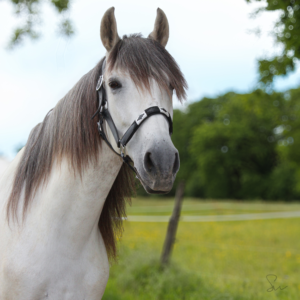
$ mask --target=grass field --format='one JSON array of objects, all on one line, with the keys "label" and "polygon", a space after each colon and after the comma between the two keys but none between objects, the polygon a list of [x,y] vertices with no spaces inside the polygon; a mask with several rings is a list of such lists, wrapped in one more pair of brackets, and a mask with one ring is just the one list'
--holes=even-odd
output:
[{"label": "grass field", "polygon": [[[103,300],[136,299],[212,299],[216,300],[247,299],[263,300],[268,299],[291,299],[300,300],[300,218],[284,219],[214,222],[180,222],[178,227],[177,238],[172,257],[172,263],[168,269],[161,270],[158,263],[168,223],[142,222],[133,222],[125,221],[125,230],[123,236],[120,240],[120,256],[118,264],[113,264],[107,288]],[[290,204],[278,203],[220,201],[205,201],[185,199],[182,208],[182,215],[213,215],[236,214],[300,210],[300,204],[294,203]],[[147,215],[155,216],[172,214],[173,200],[155,199],[134,199],[131,207],[128,208],[128,215]],[[277,290],[270,291],[271,283]]]}]

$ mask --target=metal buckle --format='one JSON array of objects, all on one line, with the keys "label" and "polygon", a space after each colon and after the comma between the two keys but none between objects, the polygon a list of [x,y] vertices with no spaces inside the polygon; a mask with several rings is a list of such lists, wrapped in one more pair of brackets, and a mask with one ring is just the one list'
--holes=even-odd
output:
[{"label": "metal buckle", "polygon": [[97,81],[96,91],[98,91],[101,87],[103,83],[103,76],[102,74],[99,78],[98,83]]},{"label": "metal buckle", "polygon": [[126,155],[126,151],[125,146],[123,146],[120,142],[120,149],[121,157],[125,157]]}]

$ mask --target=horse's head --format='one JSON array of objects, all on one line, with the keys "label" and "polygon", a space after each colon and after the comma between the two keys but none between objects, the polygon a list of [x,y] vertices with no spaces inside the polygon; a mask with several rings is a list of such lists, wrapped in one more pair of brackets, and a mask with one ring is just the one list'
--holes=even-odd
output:
[{"label": "horse's head", "polygon": [[[114,8],[110,8],[102,18],[100,33],[102,42],[107,51],[103,85],[105,92],[109,111],[121,138],[135,120],[143,118],[142,113],[150,107],[156,106],[165,109],[166,115],[162,113],[153,115],[145,120],[140,126],[126,146],[126,153],[132,160],[145,190],[149,193],[164,193],[169,192],[172,186],[180,165],[178,152],[172,142],[170,134],[171,121],[167,116],[173,117],[172,96],[174,89],[179,99],[185,99],[186,82],[177,64],[165,48],[169,37],[169,26],[168,21],[163,11],[158,8],[154,29],[148,38],[143,38],[139,35],[124,36],[121,40],[118,34],[116,20],[114,14]],[[116,152],[120,153],[111,131],[107,130],[108,139],[114,148]]]}]

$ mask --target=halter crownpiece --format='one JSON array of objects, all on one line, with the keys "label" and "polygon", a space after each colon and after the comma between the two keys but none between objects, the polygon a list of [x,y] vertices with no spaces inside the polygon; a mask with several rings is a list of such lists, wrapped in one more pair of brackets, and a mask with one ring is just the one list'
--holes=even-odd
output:
[{"label": "halter crownpiece", "polygon": [[[173,129],[173,123],[171,117],[169,113],[165,108],[154,106],[148,108],[134,121],[121,138],[119,138],[119,134],[114,122],[108,109],[106,94],[103,83],[104,83],[103,77],[105,65],[105,59],[102,66],[102,73],[99,78],[97,83],[96,90],[98,94],[99,107],[96,112],[92,117],[92,119],[98,114],[99,118],[98,125],[98,131],[100,136],[115,153],[120,156],[127,165],[137,174],[136,169],[129,163],[133,161],[126,154],[126,146],[131,139],[142,123],[150,117],[154,115],[160,114],[164,116],[168,122],[169,126],[169,132],[171,136]],[[120,154],[116,152],[111,144],[108,140],[106,135],[104,131],[103,124],[104,120],[106,121],[111,131],[116,142],[117,146],[120,150]]]}]

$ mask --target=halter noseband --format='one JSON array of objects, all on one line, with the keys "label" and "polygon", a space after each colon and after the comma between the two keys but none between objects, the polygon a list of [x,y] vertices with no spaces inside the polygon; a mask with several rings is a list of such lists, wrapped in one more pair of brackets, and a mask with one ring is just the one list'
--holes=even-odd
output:
[{"label": "halter noseband", "polygon": [[[160,114],[164,116],[168,122],[169,126],[169,132],[171,136],[173,129],[173,124],[169,112],[165,109],[157,106],[153,106],[148,108],[141,114],[138,117],[131,125],[120,139],[119,134],[114,122],[108,109],[108,102],[106,97],[106,93],[104,87],[104,81],[103,77],[105,65],[105,60],[104,60],[101,74],[97,83],[96,90],[98,94],[99,106],[96,112],[92,117],[92,120],[97,114],[99,115],[98,130],[100,136],[113,151],[122,158],[125,163],[135,172],[140,180],[136,170],[130,163],[132,161],[129,156],[126,155],[126,151],[125,147],[132,138],[135,133],[139,128],[142,123],[150,117],[154,115]],[[104,120],[106,121],[111,131],[116,142],[117,146],[120,150],[120,154],[116,152],[111,144],[108,140],[106,135],[104,131],[103,124]]]}]

